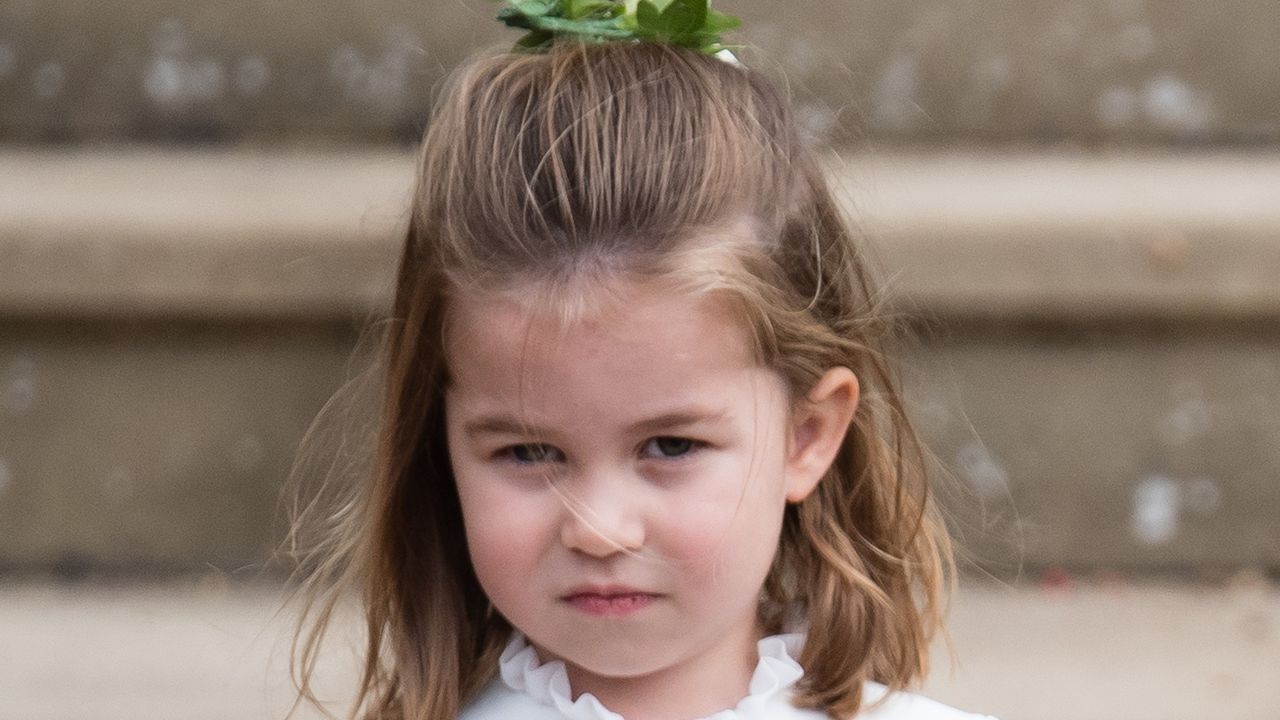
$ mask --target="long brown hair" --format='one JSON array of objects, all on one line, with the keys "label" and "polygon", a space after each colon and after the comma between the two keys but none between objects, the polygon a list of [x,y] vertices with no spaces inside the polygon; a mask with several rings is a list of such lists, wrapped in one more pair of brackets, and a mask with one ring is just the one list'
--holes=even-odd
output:
[{"label": "long brown hair", "polygon": [[496,659],[512,628],[491,608],[471,569],[444,437],[445,315],[451,289],[539,279],[551,282],[597,268],[690,273],[690,238],[743,217],[750,219],[751,241],[701,249],[725,256],[716,279],[737,297],[756,339],[760,362],[780,373],[798,398],[830,367],[847,366],[859,377],[863,397],[837,460],[812,496],[786,510],[781,542],[762,595],[761,618],[772,631],[797,614],[813,629],[799,660],[806,670],[793,702],[846,718],[858,712],[866,679],[906,688],[925,674],[929,640],[940,619],[950,546],[930,501],[920,446],[884,352],[896,329],[882,308],[857,242],[784,98],[760,73],[675,46],[647,43],[582,44],[565,40],[545,54],[486,52],[452,74],[421,147],[418,179],[390,316],[386,319],[380,418],[372,467],[339,503],[343,513],[324,515],[312,505],[295,520],[294,531],[318,517],[331,520],[314,549],[302,556],[304,606],[293,648],[301,696],[314,700],[309,683],[322,640],[344,593],[358,592],[367,636],[353,717],[450,719],[495,676]]}]

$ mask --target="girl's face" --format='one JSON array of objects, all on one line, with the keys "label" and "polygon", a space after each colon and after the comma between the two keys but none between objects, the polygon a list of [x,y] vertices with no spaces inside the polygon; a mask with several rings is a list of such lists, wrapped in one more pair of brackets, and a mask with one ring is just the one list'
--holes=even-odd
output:
[{"label": "girl's face", "polygon": [[643,283],[617,287],[622,301],[567,327],[555,317],[534,312],[514,295],[464,295],[454,301],[448,339],[451,384],[446,397],[448,443],[474,569],[493,605],[547,658],[566,660],[574,689],[665,672],[701,674],[715,668],[736,672],[755,657],[757,599],[777,548],[785,503],[802,498],[817,480],[794,459],[788,395],[779,375],[754,364],[746,331],[717,299],[667,292]]}]

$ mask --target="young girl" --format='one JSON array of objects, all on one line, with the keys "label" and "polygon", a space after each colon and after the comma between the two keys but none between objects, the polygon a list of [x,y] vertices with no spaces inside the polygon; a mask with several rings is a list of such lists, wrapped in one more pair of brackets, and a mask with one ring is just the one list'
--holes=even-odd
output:
[{"label": "young girl", "polygon": [[344,593],[358,590],[368,638],[352,718],[584,720],[850,718],[917,720],[971,717],[903,690],[925,674],[929,640],[940,616],[949,545],[928,498],[920,450],[882,348],[893,328],[881,313],[859,249],[784,99],[761,75],[732,61],[662,40],[597,42],[543,32],[542,48],[485,54],[453,75],[426,135],[385,345],[384,387],[374,470],[335,516],[338,527],[311,560],[307,607],[300,624],[301,695],[314,701],[309,682],[321,640]]}]

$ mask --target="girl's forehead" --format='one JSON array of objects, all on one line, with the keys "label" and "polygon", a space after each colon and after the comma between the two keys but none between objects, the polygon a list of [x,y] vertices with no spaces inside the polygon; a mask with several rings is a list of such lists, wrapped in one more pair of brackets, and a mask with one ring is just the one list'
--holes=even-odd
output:
[{"label": "girl's forehead", "polygon": [[756,363],[749,332],[721,295],[666,292],[663,287],[640,284],[618,289],[618,301],[567,322],[554,309],[532,305],[528,297],[487,293],[462,294],[458,299],[455,318],[446,337],[450,415],[467,424],[495,417],[594,437],[637,426],[648,419],[681,416],[750,418],[763,406],[775,407],[774,399],[788,397],[782,377]]},{"label": "girl's forehead", "polygon": [[729,298],[715,292],[695,292],[655,280],[620,279],[584,287],[547,287],[535,282],[512,285],[499,290],[465,290],[451,294],[445,335],[448,364],[456,371],[462,362],[519,360],[524,365],[559,356],[579,357],[623,349],[638,353],[659,350],[735,366],[755,364],[749,330]]}]

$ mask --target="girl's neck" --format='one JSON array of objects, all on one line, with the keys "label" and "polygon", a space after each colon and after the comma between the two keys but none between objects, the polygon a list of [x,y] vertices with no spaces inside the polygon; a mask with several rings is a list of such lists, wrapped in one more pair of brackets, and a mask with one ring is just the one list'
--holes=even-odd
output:
[{"label": "girl's neck", "polygon": [[758,641],[763,635],[762,627],[755,626],[703,653],[644,676],[621,678],[604,677],[587,672],[571,664],[566,664],[574,699],[586,693],[592,694],[607,708],[628,720],[688,720],[710,716],[720,711],[733,708],[747,695],[751,678],[758,663]]}]

